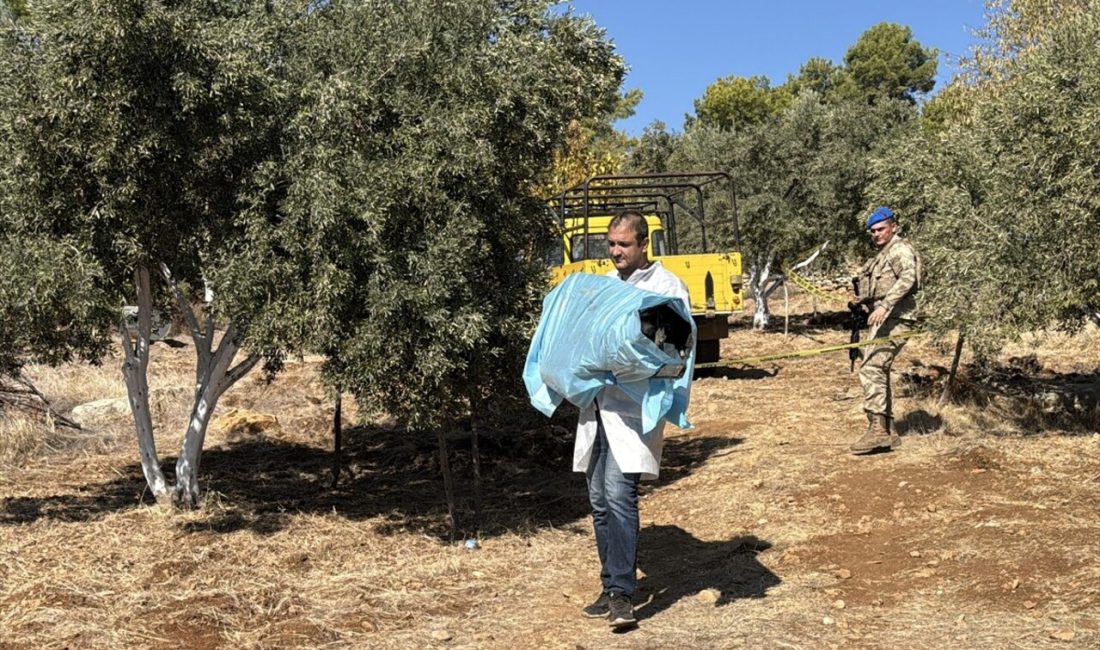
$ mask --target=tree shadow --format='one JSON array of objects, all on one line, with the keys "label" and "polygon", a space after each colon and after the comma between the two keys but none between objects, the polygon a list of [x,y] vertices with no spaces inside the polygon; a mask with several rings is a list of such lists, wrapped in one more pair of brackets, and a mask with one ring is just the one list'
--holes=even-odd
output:
[{"label": "tree shadow", "polygon": [[943,425],[943,419],[938,415],[931,414],[922,409],[917,409],[906,413],[903,418],[896,420],[894,424],[895,430],[900,436],[923,435],[932,433],[941,429]]},{"label": "tree shadow", "polygon": [[[850,327],[850,312],[846,310],[830,310],[828,311],[820,311],[815,315],[809,312],[791,315],[789,321],[787,330],[789,334],[797,336],[808,336],[833,331],[848,331]],[[773,326],[782,331],[782,315],[773,314]]]},{"label": "tree shadow", "polygon": [[667,609],[683,598],[711,589],[718,591],[714,606],[723,606],[739,599],[765,597],[767,590],[781,583],[781,579],[758,560],[757,554],[772,547],[770,543],[753,536],[741,536],[719,541],[702,541],[676,525],[656,525],[642,528],[639,541],[639,568],[644,573],[635,595],[636,613],[639,619],[649,618]]},{"label": "tree shadow", "polygon": [[[967,364],[960,368],[951,392],[951,402],[976,407],[984,413],[1011,423],[1020,430],[1041,432],[1053,429],[1070,434],[1094,434],[1100,426],[1100,369],[1087,373],[1054,371],[1043,367],[1033,354],[1022,357],[1012,357],[1003,362],[986,366]],[[937,399],[943,389],[949,373],[941,366],[913,363],[902,375],[913,396],[926,399]]]},{"label": "tree shadow", "polygon": [[[179,523],[183,531],[227,533],[246,529],[264,535],[284,529],[296,513],[334,514],[354,520],[379,519],[375,529],[384,534],[413,531],[445,539],[450,535],[445,522],[446,506],[434,434],[358,426],[346,430],[341,482],[331,488],[333,455],[328,449],[273,438],[257,437],[204,451],[200,480],[206,495],[202,515]],[[458,526],[463,535],[489,537],[512,531],[572,527],[584,535],[588,527],[576,525],[589,514],[584,476],[571,471],[573,431],[550,423],[532,430],[483,432],[480,437],[483,515],[479,527],[473,517],[474,496],[469,432],[455,431],[448,435],[451,465],[455,477]],[[27,523],[43,518],[65,521],[86,521],[154,502],[146,492],[139,464],[123,468],[118,479],[85,487],[80,494],[37,497],[13,497],[0,501],[0,526]],[[668,439],[662,485],[686,477],[718,451],[741,443],[739,438],[685,435]],[[164,472],[173,479],[174,459],[168,459]]]},{"label": "tree shadow", "polygon": [[766,369],[752,366],[711,368],[699,369],[695,371],[695,379],[710,378],[716,378],[730,380],[756,380],[776,377],[780,371],[780,366],[773,364],[771,368]]},{"label": "tree shadow", "polygon": [[144,503],[149,504],[156,503],[152,497],[145,494],[144,478],[138,465],[134,465],[121,470],[118,478],[110,482],[81,488],[81,494],[67,494],[36,497],[7,497],[0,499],[0,525],[19,525],[45,518],[63,522],[78,522],[94,520],[113,512],[119,512],[134,508]]}]

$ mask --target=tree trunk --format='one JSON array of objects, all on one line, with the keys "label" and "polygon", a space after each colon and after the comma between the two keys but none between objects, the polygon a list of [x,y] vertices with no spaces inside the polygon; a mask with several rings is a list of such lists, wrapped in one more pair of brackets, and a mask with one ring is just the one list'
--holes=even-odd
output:
[{"label": "tree trunk", "polygon": [[456,528],[456,511],[453,478],[449,461],[449,454],[445,434],[442,428],[437,428],[437,437],[440,467],[443,478],[444,484],[445,497],[447,502],[449,535],[452,542],[455,538]]},{"label": "tree trunk", "polygon": [[177,303],[191,332],[196,352],[196,382],[192,408],[182,448],[176,464],[176,484],[173,491],[173,500],[176,505],[190,508],[198,506],[200,493],[197,479],[206,431],[218,400],[224,392],[252,369],[260,359],[259,355],[250,355],[236,366],[231,364],[239,349],[233,324],[228,325],[215,351],[213,344],[215,330],[212,316],[206,312],[204,327],[200,327],[199,320],[187,298],[180,289],[166,265],[162,264],[161,271],[177,299]]},{"label": "tree trunk", "polygon": [[151,338],[152,305],[149,272],[146,266],[138,266],[135,273],[138,309],[138,335],[136,343],[131,342],[129,331],[124,322],[120,327],[124,357],[122,371],[127,388],[129,401],[134,420],[142,470],[148,485],[158,503],[165,504],[170,501],[168,485],[160,465],[156,449],[149,399],[147,376]]},{"label": "tree trunk", "polygon": [[333,426],[334,451],[332,471],[331,488],[337,487],[341,472],[342,464],[342,393],[338,388],[335,392]]},{"label": "tree trunk", "polygon": [[477,425],[477,413],[478,403],[474,393],[476,383],[471,380],[468,395],[468,404],[470,411],[469,421],[471,432],[471,449],[473,476],[474,504],[474,535],[476,539],[480,534],[482,511],[482,488],[479,442],[479,433]]},{"label": "tree trunk", "polygon": [[754,299],[753,330],[764,330],[770,322],[771,315],[769,300],[771,294],[785,283],[785,276],[781,275],[772,276],[769,271],[774,260],[774,253],[769,253],[765,256],[758,256],[750,266],[749,286]]},{"label": "tree trunk", "polygon": [[132,343],[125,324],[121,328],[125,359],[122,367],[134,419],[143,471],[148,485],[159,503],[193,507],[200,501],[197,477],[206,430],[219,397],[259,362],[259,357],[253,354],[231,369],[232,361],[239,349],[234,337],[233,325],[229,325],[216,350],[212,349],[214,326],[211,318],[207,318],[204,332],[190,304],[172,277],[166,266],[162,264],[161,269],[175,296],[193,337],[197,357],[196,368],[196,381],[190,418],[182,449],[176,464],[176,485],[169,486],[160,467],[154,439],[154,433],[149,403],[148,374],[149,353],[151,340],[152,303],[149,272],[146,266],[139,266],[135,272],[138,303],[138,333],[136,345]]},{"label": "tree trunk", "polygon": [[[226,382],[230,365],[238,350],[238,346],[233,340],[233,328],[230,324],[220,341],[217,350],[212,354],[199,354],[195,399],[191,411],[182,449],[176,463],[176,482],[173,498],[176,504],[188,508],[196,507],[199,502],[199,490],[197,478],[206,431],[219,397],[233,382]],[[210,341],[202,341],[206,345],[208,353]]]},{"label": "tree trunk", "polygon": [[785,282],[783,283],[784,303],[785,310],[784,315],[784,336],[786,339],[789,335],[789,295],[788,288]]},{"label": "tree trunk", "polygon": [[749,286],[754,301],[753,324],[753,329],[760,330],[765,329],[771,319],[766,290],[772,261],[772,255],[765,256],[756,256],[750,265]]},{"label": "tree trunk", "polygon": [[964,337],[961,331],[957,338],[953,359],[947,380],[943,390],[937,402],[936,409],[942,408],[952,393],[956,378],[958,368],[964,343]]}]

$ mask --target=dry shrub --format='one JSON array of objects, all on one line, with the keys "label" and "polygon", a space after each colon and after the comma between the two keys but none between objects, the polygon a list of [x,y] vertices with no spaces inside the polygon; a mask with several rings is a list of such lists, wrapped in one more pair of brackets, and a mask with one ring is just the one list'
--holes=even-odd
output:
[{"label": "dry shrub", "polygon": [[49,432],[47,428],[32,420],[21,416],[4,414],[0,416],[0,468],[17,465],[41,447]]},{"label": "dry shrub", "polygon": [[19,466],[42,454],[52,454],[99,453],[112,448],[119,442],[116,433],[78,430],[55,425],[51,420],[44,420],[16,413],[0,413],[0,468],[7,468]]},{"label": "dry shrub", "polygon": [[76,363],[66,364],[57,368],[37,365],[27,367],[24,371],[34,384],[50,401],[56,410],[66,412],[78,405],[99,399],[113,397],[126,397],[126,390],[120,370],[121,360],[112,356],[105,359],[102,364]]}]

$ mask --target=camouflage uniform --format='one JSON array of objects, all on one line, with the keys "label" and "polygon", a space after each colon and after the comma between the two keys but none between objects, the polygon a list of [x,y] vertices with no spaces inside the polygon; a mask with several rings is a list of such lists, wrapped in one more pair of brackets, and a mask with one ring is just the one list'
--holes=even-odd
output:
[{"label": "camouflage uniform", "polygon": [[[919,255],[912,245],[896,233],[893,238],[869,261],[860,270],[860,298],[872,312],[882,306],[886,311],[886,320],[879,325],[871,327],[867,340],[898,334],[912,329],[916,316],[916,294],[920,288],[922,264]],[[870,415],[878,415],[892,418],[892,399],[890,385],[890,369],[893,361],[906,342],[901,340],[863,349],[863,360],[859,373],[864,399],[864,410]]]}]

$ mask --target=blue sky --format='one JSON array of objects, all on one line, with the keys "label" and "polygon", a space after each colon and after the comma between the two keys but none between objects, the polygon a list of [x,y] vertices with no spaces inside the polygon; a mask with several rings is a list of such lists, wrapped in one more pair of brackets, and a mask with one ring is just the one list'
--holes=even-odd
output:
[{"label": "blue sky", "polygon": [[681,131],[685,113],[693,113],[693,100],[701,96],[707,86],[719,77],[765,75],[777,86],[811,57],[823,57],[840,64],[846,51],[867,28],[884,21],[910,26],[920,44],[940,50],[937,89],[950,78],[956,60],[976,42],[971,32],[985,23],[983,0],[679,0],[675,2],[655,0],[576,0],[570,3],[579,14],[588,14],[606,30],[631,69],[624,88],[641,87],[645,96],[634,116],[616,125],[634,136],[654,120],[664,121],[672,131]]}]

